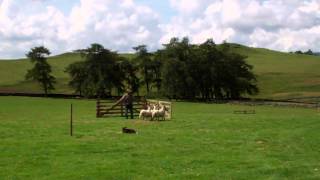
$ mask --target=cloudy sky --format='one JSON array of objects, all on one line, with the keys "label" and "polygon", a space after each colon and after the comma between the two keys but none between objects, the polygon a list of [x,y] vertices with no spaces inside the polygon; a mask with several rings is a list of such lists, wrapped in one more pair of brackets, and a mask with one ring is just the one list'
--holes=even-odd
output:
[{"label": "cloudy sky", "polygon": [[87,47],[92,43],[101,43],[107,48],[121,52],[132,52],[132,47],[141,44],[146,44],[152,50],[159,48],[172,37],[181,37],[188,36],[193,43],[200,43],[211,37],[217,44],[225,40],[229,42],[241,43],[249,46],[260,47],[283,51],[306,50],[320,51],[320,0],[0,0],[0,58],[13,58],[22,57],[32,47],[42,45],[46,46],[55,54]]}]

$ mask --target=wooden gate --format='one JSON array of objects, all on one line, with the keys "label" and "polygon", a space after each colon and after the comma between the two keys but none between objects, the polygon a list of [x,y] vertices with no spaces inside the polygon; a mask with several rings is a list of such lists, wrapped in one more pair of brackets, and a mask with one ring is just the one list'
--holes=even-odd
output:
[{"label": "wooden gate", "polygon": [[[115,105],[115,103],[116,101],[109,100],[105,100],[97,99],[96,106],[96,117],[99,118],[111,116],[119,116],[124,117],[125,115],[125,108],[123,104],[121,103],[117,105]],[[142,108],[143,110],[146,105],[146,101],[144,97],[134,97],[133,110],[134,117],[135,116],[139,116],[139,113]]]}]

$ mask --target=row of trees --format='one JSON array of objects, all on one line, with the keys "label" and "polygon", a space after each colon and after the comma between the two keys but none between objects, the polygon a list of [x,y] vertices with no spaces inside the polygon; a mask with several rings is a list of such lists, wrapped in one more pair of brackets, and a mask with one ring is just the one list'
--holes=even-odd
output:
[{"label": "row of trees", "polygon": [[[320,54],[312,51],[310,48],[309,50],[304,52],[300,50],[294,52],[296,54],[301,54],[310,55],[319,56]],[[292,53],[293,53],[293,52],[289,52]]]},{"label": "row of trees", "polygon": [[224,43],[218,48],[212,39],[210,39],[199,45],[190,44],[188,38],[184,38],[180,42],[178,38],[172,38],[169,44],[166,44],[164,49],[157,52],[155,58],[160,60],[162,63],[162,84],[164,92],[167,96],[181,98],[189,98],[200,97],[204,99],[219,99],[230,98],[235,99],[240,98],[241,94],[254,94],[258,93],[258,89],[256,85],[256,80],[255,76],[252,72],[252,67],[245,62],[246,57],[233,53],[228,43]]},{"label": "row of trees", "polygon": [[[139,92],[144,86],[146,94],[153,92],[171,98],[188,98],[219,99],[230,98],[235,99],[244,94],[254,94],[258,93],[255,76],[252,72],[252,67],[245,62],[245,57],[233,52],[228,43],[225,43],[218,47],[211,38],[202,44],[198,45],[190,43],[188,38],[179,39],[173,37],[169,43],[164,45],[164,48],[152,53],[148,52],[146,45],[134,46],[135,54],[134,59],[129,59],[121,56],[117,53],[106,49],[100,44],[92,44],[89,48],[76,51],[83,56],[85,60],[70,64],[66,69],[71,78],[69,84],[78,94],[86,96],[110,96],[114,91],[119,95],[129,88],[139,95]],[[27,55],[32,61],[36,63],[34,68],[28,72],[26,78],[36,80],[41,83],[45,93],[54,88],[55,79],[51,74],[51,69],[46,61],[45,56],[51,54],[45,47],[38,47],[32,49]]]}]

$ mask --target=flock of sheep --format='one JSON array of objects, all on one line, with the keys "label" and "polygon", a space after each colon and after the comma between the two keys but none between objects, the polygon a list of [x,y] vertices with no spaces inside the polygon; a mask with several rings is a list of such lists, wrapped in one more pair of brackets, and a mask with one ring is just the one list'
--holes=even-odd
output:
[{"label": "flock of sheep", "polygon": [[165,120],[166,111],[168,110],[166,107],[166,106],[158,104],[154,105],[150,104],[148,104],[146,109],[141,110],[139,115],[139,119],[151,118],[151,120],[155,120],[153,119],[157,118],[157,120],[160,120],[160,118],[163,120]]}]

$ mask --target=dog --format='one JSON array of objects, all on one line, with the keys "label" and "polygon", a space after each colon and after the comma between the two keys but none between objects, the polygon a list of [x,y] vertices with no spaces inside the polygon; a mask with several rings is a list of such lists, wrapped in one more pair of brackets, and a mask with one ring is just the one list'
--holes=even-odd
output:
[{"label": "dog", "polygon": [[134,129],[130,129],[126,127],[123,127],[122,129],[122,133],[132,134],[136,134],[137,133]]}]

